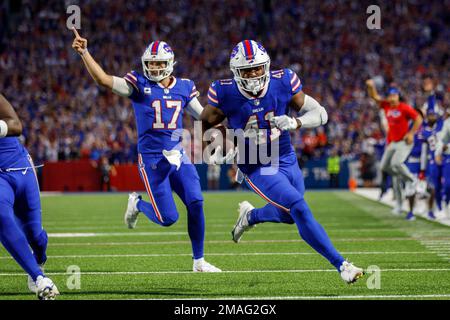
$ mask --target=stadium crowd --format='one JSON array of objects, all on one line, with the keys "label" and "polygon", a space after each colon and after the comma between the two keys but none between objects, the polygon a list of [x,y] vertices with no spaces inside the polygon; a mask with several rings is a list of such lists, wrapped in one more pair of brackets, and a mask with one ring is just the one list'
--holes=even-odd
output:
[{"label": "stadium crowd", "polygon": [[[158,1],[87,1],[70,1],[81,8],[81,35],[88,37],[90,51],[110,74],[125,75],[130,69],[141,70],[140,57],[146,45],[156,39],[164,39],[173,47],[177,62],[175,75],[193,79],[201,93],[200,101],[206,105],[206,93],[211,80],[232,77],[229,68],[229,54],[236,43],[245,38],[260,40],[272,58],[271,70],[288,67],[297,72],[303,83],[303,90],[321,102],[328,109],[329,121],[325,128],[295,132],[293,140],[301,160],[325,156],[331,151],[348,158],[361,157],[364,164],[373,164],[381,155],[384,137],[377,108],[366,96],[365,79],[374,77],[381,90],[394,81],[401,89],[405,100],[413,105],[420,105],[425,100],[421,91],[421,79],[426,74],[432,75],[440,84],[436,89],[443,93],[444,105],[448,107],[449,35],[447,1],[389,1],[381,6],[381,30],[369,30],[366,25],[368,1],[310,1],[230,0],[226,1],[196,0]],[[66,28],[66,2],[57,0],[23,0],[19,1],[2,1],[0,7],[0,91],[13,103],[25,124],[25,143],[36,162],[89,158],[95,161],[106,155],[112,163],[136,162],[136,130],[130,101],[97,88],[81,65],[81,59],[71,50],[72,32]],[[192,128],[192,120],[186,117],[185,125]]]}]

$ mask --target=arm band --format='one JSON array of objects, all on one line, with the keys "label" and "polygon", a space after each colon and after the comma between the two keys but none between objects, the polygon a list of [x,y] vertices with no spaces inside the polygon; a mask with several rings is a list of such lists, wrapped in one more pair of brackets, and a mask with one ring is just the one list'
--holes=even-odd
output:
[{"label": "arm band", "polygon": [[133,89],[131,85],[127,83],[127,81],[123,78],[113,76],[113,83],[112,92],[120,96],[125,97],[129,97],[132,93]]},{"label": "arm band", "polygon": [[7,136],[8,131],[8,127],[7,123],[3,120],[0,120],[0,138],[3,138]]},{"label": "arm band", "polygon": [[200,114],[202,113],[203,109],[203,107],[196,97],[191,100],[186,108],[187,108],[187,112],[189,112],[196,120],[200,119]]}]

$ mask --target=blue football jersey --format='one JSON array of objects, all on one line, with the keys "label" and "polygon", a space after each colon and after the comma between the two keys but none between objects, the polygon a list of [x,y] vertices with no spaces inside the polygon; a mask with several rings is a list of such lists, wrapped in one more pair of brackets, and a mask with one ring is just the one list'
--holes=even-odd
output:
[{"label": "blue football jersey", "polygon": [[427,125],[426,123],[421,133],[421,135],[422,141],[426,142],[428,145],[428,163],[430,164],[434,164],[434,156],[436,148],[437,138],[437,133],[442,129],[443,125],[443,121],[444,120],[440,119],[432,126]]},{"label": "blue football jersey", "polygon": [[413,147],[409,157],[415,158],[419,158],[421,154],[423,138],[423,128],[422,126],[414,136]]},{"label": "blue football jersey", "polygon": [[131,71],[124,77],[134,88],[130,97],[134,109],[138,135],[138,152],[146,154],[161,154],[164,149],[169,150],[173,149],[182,140],[181,131],[175,132],[175,130],[183,128],[182,121],[185,107],[189,104],[191,100],[200,94],[197,90],[193,81],[188,79],[175,78],[168,88],[164,88],[161,84],[151,81],[136,71]]},{"label": "blue football jersey", "polygon": [[23,145],[22,145],[17,137],[6,137],[4,138],[0,138],[0,169],[19,168],[28,167],[29,165],[27,158],[28,153]]},{"label": "blue football jersey", "polygon": [[[228,119],[229,128],[236,130],[240,129],[246,132],[250,129],[256,129],[261,135],[251,141],[248,137],[245,140],[245,159],[239,161],[238,166],[244,173],[248,173],[267,163],[263,163],[259,157],[259,149],[264,145],[267,151],[267,156],[272,157],[270,151],[272,147],[279,148],[279,157],[281,157],[294,154],[294,149],[291,143],[289,131],[283,131],[271,126],[270,119],[275,116],[287,115],[289,110],[288,106],[293,96],[302,89],[302,83],[296,74],[290,69],[271,71],[269,84],[263,92],[257,97],[252,97],[238,87],[234,79],[217,80],[212,83],[208,92],[208,103],[212,106],[220,109]],[[257,155],[255,160],[252,155]]]}]

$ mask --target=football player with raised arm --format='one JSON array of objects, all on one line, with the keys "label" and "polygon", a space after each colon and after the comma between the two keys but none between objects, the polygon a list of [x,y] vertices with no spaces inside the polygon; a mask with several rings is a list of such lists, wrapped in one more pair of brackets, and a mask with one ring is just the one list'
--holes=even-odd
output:
[{"label": "football player with raised arm", "polygon": [[[346,261],[337,251],[323,228],[315,219],[304,197],[305,188],[302,172],[297,163],[297,159],[290,138],[289,130],[297,130],[301,127],[312,128],[325,124],[328,118],[326,110],[313,98],[303,93],[300,78],[290,69],[270,71],[270,57],[262,45],[252,40],[244,40],[233,49],[230,59],[230,68],[235,78],[215,81],[211,84],[208,94],[208,103],[201,115],[202,124],[205,131],[227,119],[230,128],[236,131],[244,131],[244,141],[238,144],[237,160],[240,176],[252,190],[269,203],[261,208],[254,208],[247,200],[239,204],[239,217],[232,233],[233,241],[239,242],[244,232],[257,224],[268,222],[295,224],[302,238],[315,250],[327,259],[337,270],[345,282],[352,283],[363,275],[363,270]],[[270,162],[262,161],[258,150],[267,147],[270,151]],[[289,116],[289,106],[302,115],[296,118]],[[227,152],[222,160],[227,161],[232,158],[233,153]],[[217,151],[212,158],[217,160]]]},{"label": "football player with raised arm", "polygon": [[28,287],[41,300],[53,300],[60,293],[52,280],[44,276],[43,267],[47,259],[46,253],[48,239],[46,231],[42,228],[40,193],[34,164],[25,147],[20,143],[18,138],[22,133],[22,124],[16,112],[4,96],[0,94],[0,241],[5,248],[17,262],[28,274]]},{"label": "football player with raised arm", "polygon": [[138,133],[138,155],[139,171],[150,201],[146,203],[137,192],[130,194],[124,222],[132,229],[136,227],[138,215],[141,212],[153,222],[164,227],[172,226],[178,219],[179,215],[173,198],[172,190],[180,197],[187,209],[188,233],[192,243],[194,272],[218,272],[222,271],[204,260],[204,245],[205,223],[202,196],[199,177],[195,168],[181,146],[181,135],[177,129],[182,129],[182,119],[184,112],[190,113],[194,118],[198,119],[203,109],[197,98],[199,94],[192,80],[177,78],[172,75],[174,64],[174,53],[169,45],[162,41],[153,41],[145,50],[141,58],[143,73],[132,71],[121,77],[113,76],[106,73],[88,51],[87,40],[79,35],[76,29],[73,29],[75,36],[72,47],[79,53],[88,71],[96,83],[111,90],[116,94],[130,99],[133,105]]}]

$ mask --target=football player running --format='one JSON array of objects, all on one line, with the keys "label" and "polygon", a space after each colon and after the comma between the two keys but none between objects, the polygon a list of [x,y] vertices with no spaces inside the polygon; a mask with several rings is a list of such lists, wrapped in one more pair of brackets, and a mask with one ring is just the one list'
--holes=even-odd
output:
[{"label": "football player running", "polygon": [[[297,163],[297,159],[290,138],[289,130],[297,130],[301,127],[312,128],[325,124],[328,118],[326,110],[313,98],[303,93],[301,81],[295,73],[289,69],[270,71],[270,58],[263,46],[253,40],[244,40],[233,49],[230,59],[230,67],[235,78],[215,81],[211,84],[208,94],[208,103],[201,115],[202,124],[205,131],[227,119],[230,127],[236,131],[244,131],[245,143],[238,143],[238,164],[240,176],[252,190],[269,203],[261,208],[254,208],[247,200],[239,204],[239,217],[232,233],[233,241],[239,242],[244,232],[257,224],[268,222],[296,224],[302,238],[336,268],[345,282],[352,283],[363,275],[363,270],[346,261],[336,250],[322,226],[317,222],[304,198],[305,187],[302,172]],[[271,150],[270,163],[264,164],[258,156],[256,161],[251,161],[264,145]],[[288,115],[289,110],[288,106],[292,106],[295,111],[299,111],[301,115],[298,119]],[[230,151],[223,158],[224,162],[230,159]],[[211,157],[217,161],[217,151]]]},{"label": "football player running", "polygon": [[143,74],[132,70],[123,77],[118,77],[107,74],[96,62],[88,50],[86,39],[81,37],[74,27],[75,38],[72,47],[81,56],[86,68],[96,83],[111,90],[116,94],[131,99],[134,110],[138,134],[138,155],[139,171],[151,202],[144,201],[138,193],[130,194],[124,220],[127,226],[132,229],[136,227],[138,215],[141,212],[156,224],[167,227],[175,223],[179,216],[172,194],[172,190],[180,197],[187,209],[188,233],[192,244],[194,272],[220,272],[222,271],[204,260],[204,245],[205,223],[201,190],[199,177],[195,168],[181,147],[181,133],[177,134],[177,129],[182,129],[182,119],[184,112],[190,113],[194,118],[198,118],[203,109],[197,98],[199,94],[192,80],[177,78],[172,75],[175,63],[174,54],[170,46],[162,41],[152,42],[145,50],[141,58]]},{"label": "football player running", "polygon": [[28,274],[28,288],[41,300],[54,300],[59,293],[55,284],[44,275],[43,267],[47,259],[46,253],[48,239],[47,234],[42,225],[40,193],[34,164],[29,154],[17,137],[22,134],[22,124],[16,112],[4,96],[0,94],[0,241],[5,248],[17,262]]},{"label": "football player running", "polygon": [[[420,168],[419,179],[425,176],[427,181],[427,193],[429,194],[428,203],[428,218],[432,220],[436,219],[433,209],[435,202],[439,211],[441,211],[441,200],[442,202],[441,193],[442,185],[441,181],[442,171],[442,166],[435,161],[435,152],[438,132],[442,130],[443,124],[443,120],[433,107],[429,107],[426,111],[426,117],[423,128],[420,131],[419,138],[422,143],[421,144]],[[406,216],[406,220],[415,220],[412,210]]]}]

